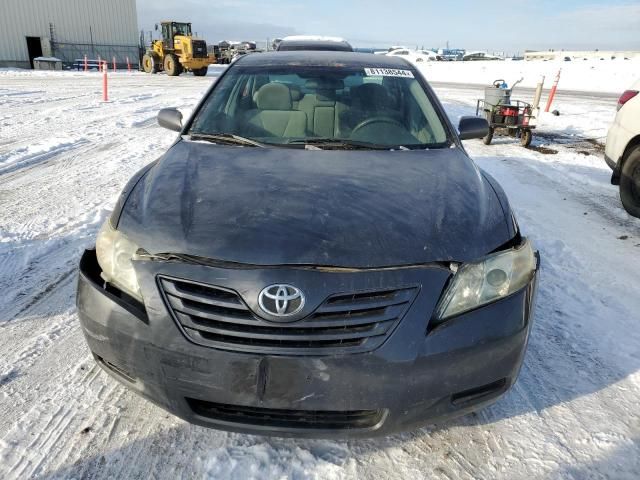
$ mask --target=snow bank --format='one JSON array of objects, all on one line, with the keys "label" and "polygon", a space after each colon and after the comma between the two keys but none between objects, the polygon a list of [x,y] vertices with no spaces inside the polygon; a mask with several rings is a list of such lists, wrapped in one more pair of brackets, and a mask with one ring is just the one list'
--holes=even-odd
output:
[{"label": "snow bank", "polygon": [[[505,79],[510,86],[520,78],[525,78],[519,86],[535,88],[541,75],[546,76],[545,89],[550,88],[559,70],[562,69],[559,87],[559,91],[569,91],[598,92],[619,94],[640,78],[640,57],[629,60],[587,60],[566,62],[562,61],[488,61],[466,62],[422,62],[415,65],[426,77],[431,82],[440,82],[483,85],[488,85],[497,79]],[[0,68],[0,76],[15,76],[52,75],[49,73],[11,68]],[[217,76],[225,69],[227,65],[210,65],[209,75]],[[58,72],[59,75],[79,74],[95,76],[95,72],[87,73],[74,71]],[[134,74],[146,75],[139,72],[118,71],[115,75]]]},{"label": "snow bank", "polygon": [[430,82],[445,82],[490,85],[495,79],[505,79],[510,86],[523,76],[521,86],[535,88],[541,75],[546,76],[545,88],[550,88],[559,70],[562,69],[559,90],[569,90],[593,92],[621,93],[640,77],[640,57],[629,60],[589,60],[565,62],[561,61],[489,61],[467,62],[430,62],[416,65]]}]

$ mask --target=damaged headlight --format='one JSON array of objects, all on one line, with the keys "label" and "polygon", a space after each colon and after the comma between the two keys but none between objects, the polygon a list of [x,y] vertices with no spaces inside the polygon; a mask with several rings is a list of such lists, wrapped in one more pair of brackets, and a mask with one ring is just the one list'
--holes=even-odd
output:
[{"label": "damaged headlight", "polygon": [[102,271],[101,275],[104,280],[120,289],[127,294],[140,301],[143,301],[134,267],[133,268],[132,260],[139,249],[140,248],[122,233],[112,227],[108,218],[98,233],[96,244],[96,249],[97,259]]},{"label": "damaged headlight", "polygon": [[462,264],[457,271],[439,303],[435,313],[438,320],[443,320],[479,307],[508,296],[522,288],[530,282],[535,273],[537,262],[531,244],[527,239],[523,239],[523,243],[518,247],[492,254],[477,262]]}]

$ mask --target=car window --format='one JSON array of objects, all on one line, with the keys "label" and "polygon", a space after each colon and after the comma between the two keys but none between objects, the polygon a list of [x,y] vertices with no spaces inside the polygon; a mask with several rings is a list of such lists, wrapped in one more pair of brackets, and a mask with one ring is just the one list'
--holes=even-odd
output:
[{"label": "car window", "polygon": [[233,134],[264,143],[284,146],[303,143],[315,139],[328,139],[357,141],[360,145],[418,148],[445,146],[449,141],[444,125],[428,93],[416,77],[417,73],[408,67],[404,69],[293,66],[279,67],[264,66],[256,67],[235,66],[231,68],[219,81],[197,113],[190,129],[190,134]]}]

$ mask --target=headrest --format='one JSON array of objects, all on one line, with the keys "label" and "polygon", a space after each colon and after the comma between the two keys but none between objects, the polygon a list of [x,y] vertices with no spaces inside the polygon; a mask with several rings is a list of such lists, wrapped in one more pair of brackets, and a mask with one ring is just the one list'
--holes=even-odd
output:
[{"label": "headrest", "polygon": [[[294,102],[298,102],[303,96],[302,92],[298,86],[289,85],[290,92],[292,101]],[[258,88],[253,95],[253,99],[254,103],[257,103],[257,99],[259,90]]]},{"label": "headrest", "polygon": [[392,105],[392,101],[386,88],[380,85],[373,83],[365,83],[365,84],[352,88],[351,94],[354,102],[354,106],[367,110],[381,110],[390,108]]},{"label": "headrest", "polygon": [[272,82],[261,87],[258,91],[256,97],[256,104],[258,109],[263,110],[292,110],[292,102],[291,93],[288,87],[284,84]]},{"label": "headrest", "polygon": [[303,96],[302,92],[298,86],[289,86],[290,90],[292,101],[297,102],[295,101],[299,101],[302,97]]}]

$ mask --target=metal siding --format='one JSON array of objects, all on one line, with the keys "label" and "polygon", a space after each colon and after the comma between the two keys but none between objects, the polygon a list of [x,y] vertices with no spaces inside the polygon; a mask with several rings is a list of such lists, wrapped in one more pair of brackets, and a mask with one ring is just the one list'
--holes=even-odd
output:
[{"label": "metal siding", "polygon": [[[139,36],[137,19],[136,0],[0,0],[2,13],[0,17],[0,61],[28,61],[28,55],[25,36],[50,37],[49,24],[53,22],[57,41],[90,43],[89,25],[93,28],[94,42],[121,45],[137,45]],[[42,46],[46,48],[45,41]]]}]

